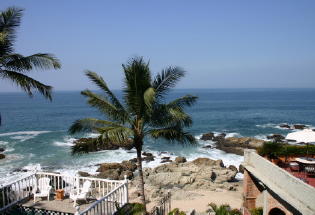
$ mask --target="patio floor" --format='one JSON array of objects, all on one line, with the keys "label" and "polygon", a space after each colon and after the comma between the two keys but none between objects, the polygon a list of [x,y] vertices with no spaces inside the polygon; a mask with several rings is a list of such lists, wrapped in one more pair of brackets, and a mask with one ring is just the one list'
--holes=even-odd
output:
[{"label": "patio floor", "polygon": [[[36,200],[36,203],[33,202],[33,199],[28,200],[22,203],[22,206],[25,207],[31,208],[42,209],[51,211],[55,211],[73,214],[76,212],[74,207],[73,206],[73,201],[68,198],[67,198],[63,200],[51,200],[49,201],[45,199],[40,200],[40,198]],[[91,201],[88,203],[83,203],[79,205],[80,207],[80,211],[82,211],[85,209],[95,201]]]},{"label": "patio floor", "polygon": [[302,171],[302,172],[295,171],[291,171],[290,168],[286,167],[287,168],[282,168],[284,169],[291,174],[300,179],[306,183],[314,187],[315,187],[315,178],[314,176],[310,176],[306,174],[306,173]]}]

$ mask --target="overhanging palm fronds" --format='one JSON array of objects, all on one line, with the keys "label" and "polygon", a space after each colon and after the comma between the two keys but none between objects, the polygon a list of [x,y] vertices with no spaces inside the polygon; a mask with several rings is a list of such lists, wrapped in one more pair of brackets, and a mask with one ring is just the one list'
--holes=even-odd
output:
[{"label": "overhanging palm fronds", "polygon": [[13,82],[23,90],[32,97],[34,89],[40,93],[46,98],[51,100],[52,97],[51,94],[52,87],[44,84],[26,75],[26,73],[35,69],[43,70],[54,69],[60,69],[61,65],[58,59],[54,55],[45,53],[39,53],[28,56],[24,56],[20,54],[14,52],[13,46],[16,36],[16,32],[18,27],[20,26],[21,18],[23,14],[23,10],[15,7],[10,7],[4,11],[0,12],[0,78],[9,80]]}]

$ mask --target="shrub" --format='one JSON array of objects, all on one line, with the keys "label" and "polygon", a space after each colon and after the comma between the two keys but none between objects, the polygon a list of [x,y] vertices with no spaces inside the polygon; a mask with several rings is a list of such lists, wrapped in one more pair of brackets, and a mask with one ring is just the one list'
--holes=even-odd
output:
[{"label": "shrub", "polygon": [[251,210],[250,211],[251,215],[263,215],[263,208],[259,207]]},{"label": "shrub", "polygon": [[308,154],[309,155],[315,155],[315,145],[302,145],[304,146],[296,145],[292,145],[280,143],[269,142],[265,142],[262,147],[258,148],[258,153],[262,156],[266,156],[269,158],[275,158],[281,156],[304,156]]},{"label": "shrub", "polygon": [[241,211],[237,209],[231,209],[231,207],[227,204],[225,204],[218,206],[214,203],[210,203],[208,206],[211,208],[206,211],[209,212],[215,212],[216,215],[242,215]]},{"label": "shrub", "polygon": [[143,215],[145,211],[144,209],[144,205],[139,203],[129,203],[125,205],[123,206],[125,207],[120,208],[117,203],[116,205],[117,211],[114,215]]},{"label": "shrub", "polygon": [[170,213],[169,211],[168,215],[186,215],[186,213],[182,211],[181,211],[177,208],[173,209]]}]

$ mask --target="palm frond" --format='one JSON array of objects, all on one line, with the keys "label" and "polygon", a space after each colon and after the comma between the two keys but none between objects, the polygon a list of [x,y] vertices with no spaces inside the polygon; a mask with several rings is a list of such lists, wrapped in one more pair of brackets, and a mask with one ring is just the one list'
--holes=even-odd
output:
[{"label": "palm frond", "polygon": [[101,135],[102,139],[107,140],[109,140],[117,145],[125,145],[125,143],[129,141],[133,136],[134,134],[133,130],[127,127],[121,126],[106,126],[108,127],[103,127],[98,129],[98,131]]},{"label": "palm frond", "polygon": [[106,93],[110,100],[113,105],[118,109],[125,111],[124,107],[123,106],[117,98],[108,87],[106,83],[103,79],[103,78],[99,76],[94,72],[87,70],[85,73],[93,83],[94,83],[102,90]]},{"label": "palm frond", "polygon": [[168,103],[167,106],[171,107],[175,108],[173,107],[184,108],[185,106],[189,107],[193,105],[194,105],[198,98],[197,96],[187,95],[184,96],[179,98],[178,98]]},{"label": "palm frond", "polygon": [[120,126],[120,125],[110,121],[105,120],[101,120],[93,118],[83,118],[85,119],[77,120],[71,125],[71,126],[68,131],[71,135],[72,134],[85,131],[98,131],[96,130],[103,126]]},{"label": "palm frond", "polygon": [[51,54],[43,53],[40,53],[25,57],[19,54],[15,54],[5,55],[0,57],[0,64],[4,67],[8,69],[22,72],[27,71],[29,71],[35,69],[57,69],[61,68],[61,65],[59,61],[56,57]]},{"label": "palm frond", "polygon": [[17,27],[19,27],[21,22],[21,18],[23,14],[23,9],[18,8],[14,7],[9,7],[11,8],[8,8],[4,11],[0,12],[0,32],[1,32],[6,35],[5,40],[0,46],[0,55],[2,55],[6,53],[9,53],[13,51],[13,44],[16,37],[16,31]]},{"label": "palm frond", "polygon": [[151,87],[151,74],[148,63],[144,62],[143,58],[132,58],[126,65],[122,64],[125,76],[124,79],[125,88],[123,89],[125,102],[128,107],[128,111],[137,116],[140,117],[146,112],[146,107],[144,99],[144,94],[147,89]]},{"label": "palm frond", "polygon": [[51,94],[52,87],[44,84],[30,77],[20,73],[12,71],[6,70],[0,70],[0,78],[5,79],[11,80],[14,83],[31,96],[33,95],[33,90],[36,90],[44,96],[44,97],[49,99],[50,100],[52,99]]},{"label": "palm frond", "polygon": [[175,126],[171,127],[165,128],[152,129],[147,132],[155,139],[160,138],[162,138],[167,140],[171,142],[173,142],[175,141],[182,144],[196,144],[196,140],[195,140],[194,136],[187,132],[183,131],[181,127],[179,126]]},{"label": "palm frond", "polygon": [[80,93],[88,98],[87,103],[96,108],[103,113],[105,113],[111,120],[118,121],[122,123],[123,123],[129,120],[128,116],[124,110],[117,109],[117,107],[107,100],[108,99],[89,90],[85,90]]},{"label": "palm frond", "polygon": [[162,70],[162,72],[156,76],[152,85],[156,91],[158,97],[160,97],[162,96],[172,88],[175,87],[176,83],[185,75],[185,71],[178,67],[169,67],[166,69]]},{"label": "palm frond", "polygon": [[143,94],[145,104],[150,111],[152,110],[152,107],[155,100],[155,96],[156,94],[154,88],[151,87],[147,89],[144,93],[144,96]]}]

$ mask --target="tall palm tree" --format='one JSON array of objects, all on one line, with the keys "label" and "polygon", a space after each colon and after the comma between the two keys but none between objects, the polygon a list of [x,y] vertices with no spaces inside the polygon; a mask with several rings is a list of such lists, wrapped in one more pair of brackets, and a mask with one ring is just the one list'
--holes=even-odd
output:
[{"label": "tall palm tree", "polygon": [[[48,69],[59,69],[61,66],[57,58],[50,54],[44,53],[39,53],[28,56],[24,56],[20,54],[14,52],[13,46],[15,41],[17,28],[20,26],[21,19],[23,14],[23,10],[15,7],[10,7],[4,11],[0,12],[0,78],[9,80],[14,83],[18,86],[30,96],[34,95],[33,94],[32,90],[36,90],[42,94],[47,99],[51,100],[51,93],[52,87],[44,84],[32,78],[27,75],[28,72],[34,69],[39,69],[43,70]],[[0,116],[0,126],[1,124],[1,114]]]},{"label": "tall palm tree", "polygon": [[183,144],[187,143],[194,144],[196,139],[189,133],[184,131],[184,127],[192,126],[192,118],[184,111],[184,107],[193,105],[198,97],[188,95],[181,97],[169,102],[165,103],[166,99],[165,97],[171,88],[184,76],[185,72],[177,67],[169,67],[152,79],[149,63],[144,62],[143,58],[132,58],[126,65],[122,64],[124,75],[123,98],[123,103],[112,93],[103,79],[95,73],[90,71],[85,71],[88,78],[102,90],[102,94],[97,94],[89,90],[82,91],[81,94],[87,97],[88,104],[105,114],[106,118],[104,119],[87,118],[75,121],[69,129],[70,134],[85,131],[92,131],[100,133],[98,140],[109,141],[119,145],[131,141],[137,153],[137,168],[140,176],[141,192],[141,200],[145,207],[144,185],[142,167],[142,160],[141,155],[145,137],[159,138],[163,138],[171,142],[175,141]]}]

